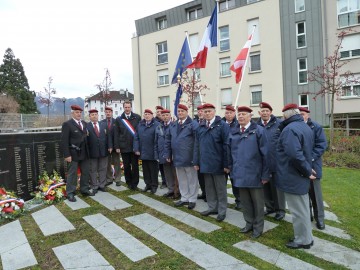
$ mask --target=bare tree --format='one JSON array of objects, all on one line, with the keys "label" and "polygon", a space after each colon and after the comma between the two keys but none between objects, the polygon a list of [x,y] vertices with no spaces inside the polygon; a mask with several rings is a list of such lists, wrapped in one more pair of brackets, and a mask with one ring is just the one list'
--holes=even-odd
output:
[{"label": "bare tree", "polygon": [[324,65],[318,66],[312,70],[308,71],[308,81],[317,83],[321,89],[314,93],[309,93],[314,95],[314,100],[319,97],[330,96],[330,140],[329,145],[330,149],[333,149],[334,133],[334,112],[335,98],[339,98],[343,92],[343,87],[358,82],[354,75],[351,71],[343,71],[344,67],[349,61],[342,59],[340,52],[342,47],[342,43],[345,36],[354,31],[350,29],[346,30],[347,31],[342,31],[337,35],[338,39],[335,49],[332,55],[325,57],[324,61]]},{"label": "bare tree", "polygon": [[20,106],[12,96],[4,94],[0,94],[0,113],[18,113],[19,109]]},{"label": "bare tree", "polygon": [[106,107],[108,104],[109,99],[110,101],[110,90],[111,90],[110,86],[112,85],[110,73],[108,69],[106,67],[106,74],[104,79],[101,84],[96,84],[95,86],[100,90],[98,91],[102,92],[102,96],[100,100],[104,102]]},{"label": "bare tree", "polygon": [[56,94],[56,89],[52,87],[51,86],[53,80],[52,77],[49,77],[48,85],[47,89],[45,86],[44,88],[44,92],[40,92],[39,95],[39,102],[47,106],[47,123],[49,119],[49,109],[53,102],[53,94]]}]

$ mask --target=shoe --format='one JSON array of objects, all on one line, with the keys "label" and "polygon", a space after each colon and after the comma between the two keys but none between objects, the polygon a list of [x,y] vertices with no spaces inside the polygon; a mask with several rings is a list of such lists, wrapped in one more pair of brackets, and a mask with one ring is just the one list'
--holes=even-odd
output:
[{"label": "shoe", "polygon": [[220,222],[221,222],[225,219],[226,215],[222,214],[219,214],[216,218],[217,221]]},{"label": "shoe", "polygon": [[200,193],[197,197],[197,199],[205,199],[206,197],[206,196],[203,192],[201,195]]},{"label": "shoe", "polygon": [[240,202],[236,202],[235,209],[237,210],[241,210],[242,208],[242,206]]},{"label": "shoe", "polygon": [[139,190],[138,189],[138,187],[136,186],[130,186],[129,189],[135,191]]},{"label": "shoe", "polygon": [[116,182],[116,186],[121,186],[121,182]]},{"label": "shoe", "polygon": [[87,192],[82,192],[81,194],[84,196],[95,196],[96,193],[93,191],[89,191]]},{"label": "shoe", "polygon": [[164,194],[163,197],[168,197],[166,198],[174,196],[174,193],[172,192],[168,192]]},{"label": "shoe", "polygon": [[195,202],[189,202],[188,206],[188,210],[189,209],[191,210],[195,208],[196,204]]},{"label": "shoe", "polygon": [[324,230],[325,229],[325,225],[323,221],[317,221],[316,223],[316,227],[320,230]]},{"label": "shoe", "polygon": [[279,213],[276,213],[275,218],[277,221],[282,221],[280,220],[284,219],[285,215],[285,213],[281,213],[283,212]]},{"label": "shoe", "polygon": [[[292,238],[288,240],[290,241],[288,242],[293,242],[294,240],[294,238]],[[310,246],[313,246],[314,245],[314,241],[313,240],[310,244]]]},{"label": "shoe", "polygon": [[141,191],[146,192],[149,190],[151,190],[151,187],[149,186],[147,186]]},{"label": "shoe", "polygon": [[176,199],[174,200],[179,199],[180,199],[180,194],[175,194],[174,192],[174,196],[173,194],[172,199]]},{"label": "shoe", "polygon": [[67,195],[67,199],[71,202],[76,202],[77,201],[74,195],[74,194],[71,193]]},{"label": "shoe", "polygon": [[260,237],[262,234],[262,232],[253,232],[253,235],[252,233],[251,238],[255,239]]},{"label": "shoe", "polygon": [[252,229],[251,227],[245,227],[239,230],[241,231],[239,232],[243,233],[247,233],[253,230]]},{"label": "shoe", "polygon": [[275,213],[275,211],[273,210],[266,210],[264,214],[265,216],[269,215],[273,213]]},{"label": "shoe", "polygon": [[111,182],[107,182],[105,185],[105,186],[109,186],[109,185],[113,184],[112,180]]},{"label": "shoe", "polygon": [[217,214],[219,213],[216,211],[207,210],[200,213],[202,216],[207,216]]},{"label": "shoe", "polygon": [[190,202],[185,202],[180,200],[176,202],[175,201],[175,206],[178,207],[185,205],[188,205],[189,203]]},{"label": "shoe", "polygon": [[98,190],[103,192],[107,192],[104,186],[103,188],[99,187]]},{"label": "shoe", "polygon": [[154,194],[156,193],[157,189],[158,188],[151,188],[151,193]]},{"label": "shoe", "polygon": [[98,191],[97,189],[93,189],[92,191],[95,195]]},{"label": "shoe", "polygon": [[206,196],[203,200],[205,201],[203,202],[207,202]]},{"label": "shoe", "polygon": [[167,187],[167,185],[166,184],[162,184],[160,188],[161,189],[163,189]]},{"label": "shoe", "polygon": [[302,244],[298,244],[292,241],[289,241],[286,245],[287,248],[294,249],[311,249],[309,248],[313,245],[313,241],[309,244],[304,245]]}]

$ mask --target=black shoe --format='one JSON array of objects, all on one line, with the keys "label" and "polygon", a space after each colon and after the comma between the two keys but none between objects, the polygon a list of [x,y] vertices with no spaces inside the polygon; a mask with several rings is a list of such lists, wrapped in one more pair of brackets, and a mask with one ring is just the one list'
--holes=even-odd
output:
[{"label": "black shoe", "polygon": [[275,211],[273,210],[266,210],[264,214],[265,216],[269,215],[273,213],[275,213]]},{"label": "black shoe", "polygon": [[163,197],[168,197],[166,198],[171,197],[175,194],[172,192],[168,192],[164,194]]},{"label": "black shoe", "polygon": [[226,215],[224,214],[219,214],[216,219],[218,222],[221,222],[225,219]]},{"label": "black shoe", "polygon": [[196,204],[195,202],[189,202],[188,206],[188,210],[189,209],[191,210],[195,208]]},{"label": "black shoe", "polygon": [[101,187],[99,187],[98,190],[103,192],[107,192],[104,186],[103,188]]},{"label": "black shoe", "polygon": [[95,192],[93,191],[89,191],[87,192],[82,192],[81,194],[84,196],[95,196]]},{"label": "black shoe", "polygon": [[202,216],[207,216],[217,214],[219,213],[216,211],[207,210],[200,213]]},{"label": "black shoe", "polygon": [[250,237],[254,239],[255,239],[260,237],[262,234],[262,232],[253,232],[252,236]]},{"label": "black shoe", "polygon": [[287,248],[294,249],[311,249],[309,248],[313,245],[313,241],[309,244],[304,245],[302,244],[298,244],[292,241],[289,241],[286,245]]},{"label": "black shoe", "polygon": [[206,196],[203,192],[201,195],[200,193],[197,197],[197,199],[205,199],[206,197]]},{"label": "black shoe", "polygon": [[151,193],[154,194],[156,193],[157,189],[158,188],[153,188],[155,187],[151,188]]},{"label": "black shoe", "polygon": [[281,213],[283,212],[279,213],[276,213],[275,218],[277,221],[282,221],[280,220],[284,219],[285,215],[285,213]]},{"label": "black shoe", "polygon": [[71,202],[76,202],[77,201],[74,195],[74,194],[71,193],[67,195],[67,199]]},{"label": "black shoe", "polygon": [[121,182],[116,182],[116,186],[121,186]]},{"label": "black shoe", "polygon": [[175,201],[175,206],[178,207],[185,205],[188,205],[189,203],[190,202],[185,202],[180,200],[176,202]]},{"label": "black shoe", "polygon": [[109,185],[113,184],[112,180],[111,182],[107,182],[105,185],[105,186],[109,186]]},{"label": "black shoe", "polygon": [[323,221],[317,221],[316,223],[316,227],[320,230],[324,230],[325,229],[325,225]]},{"label": "black shoe", "polygon": [[138,187],[136,186],[129,186],[129,189],[135,191],[139,190],[138,189]]},{"label": "black shoe", "polygon": [[93,189],[92,191],[95,195],[98,191],[97,189]]},{"label": "black shoe", "polygon": [[[290,241],[288,242],[293,242],[294,240],[294,238],[292,238],[288,240]],[[313,246],[314,245],[314,241],[313,240],[310,244],[310,246]]]},{"label": "black shoe", "polygon": [[174,192],[174,196],[173,194],[172,199],[175,199],[176,200],[181,198],[180,194],[175,194]]},{"label": "black shoe", "polygon": [[163,189],[167,187],[167,185],[166,184],[162,184],[160,187],[160,189]]},{"label": "black shoe", "polygon": [[149,186],[147,186],[141,191],[146,192],[149,190],[151,190],[151,187]]},{"label": "black shoe", "polygon": [[241,231],[239,232],[243,233],[247,233],[253,230],[252,229],[251,227],[245,227],[239,230]]},{"label": "black shoe", "polygon": [[242,206],[240,202],[236,202],[235,209],[237,210],[241,210],[242,208]]}]

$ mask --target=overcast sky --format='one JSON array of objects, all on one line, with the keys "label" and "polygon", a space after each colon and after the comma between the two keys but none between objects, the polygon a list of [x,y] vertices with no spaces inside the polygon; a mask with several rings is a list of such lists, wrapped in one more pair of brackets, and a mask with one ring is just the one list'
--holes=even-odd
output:
[{"label": "overcast sky", "polygon": [[38,92],[43,90],[47,85],[49,77],[53,78],[52,86],[57,90],[56,97],[83,97],[97,92],[95,85],[101,83],[105,76],[105,68],[109,69],[111,75],[112,87],[117,90],[128,88],[131,92],[133,88],[132,75],[131,38],[135,31],[135,20],[192,1],[190,0],[146,0],[142,1],[98,0],[0,0],[0,63],[2,63],[5,50],[11,47],[17,59],[19,58],[24,68],[31,90]]}]

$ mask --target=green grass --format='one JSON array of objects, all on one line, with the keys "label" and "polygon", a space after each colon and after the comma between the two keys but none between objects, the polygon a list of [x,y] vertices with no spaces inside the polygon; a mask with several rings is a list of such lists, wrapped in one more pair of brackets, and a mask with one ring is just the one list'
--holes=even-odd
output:
[{"label": "green grass", "polygon": [[[277,267],[259,259],[255,255],[244,252],[232,246],[237,242],[250,239],[250,235],[244,235],[240,233],[238,228],[225,222],[219,224],[212,217],[202,217],[199,213],[184,208],[180,209],[222,227],[222,229],[208,234],[199,231],[127,197],[138,192],[130,191],[119,192],[109,191],[114,195],[132,204],[129,208],[121,210],[111,211],[89,198],[82,198],[92,207],[74,211],[62,202],[56,206],[76,228],[76,230],[46,237],[45,238],[29,212],[19,219],[26,235],[38,261],[38,265],[29,269],[62,269],[61,265],[51,248],[77,241],[87,239],[115,269],[177,269],[182,270],[201,269],[198,265],[179,254],[125,220],[126,217],[144,213],[148,213],[181,230],[200,240],[205,242],[258,269],[278,269]],[[360,202],[359,198],[360,190],[360,170],[325,168],[322,183],[324,199],[330,206],[328,210],[334,212],[339,218],[342,223],[330,222],[325,223],[345,230],[352,236],[352,240],[345,240],[319,232],[315,231],[314,235],[321,238],[335,242],[360,252],[360,228],[359,224],[360,216]],[[84,216],[101,213],[155,251],[158,254],[135,263],[131,261],[114,247],[84,220]],[[285,243],[293,236],[292,224],[284,221],[278,222],[269,216],[267,220],[280,224],[276,228],[266,233],[257,240],[261,243],[324,269],[346,269],[344,267],[328,262],[308,254],[301,250],[290,250],[285,247]],[[173,205],[173,201],[169,199],[147,194],[152,197],[169,205]],[[243,214],[239,211],[239,218]]]}]

